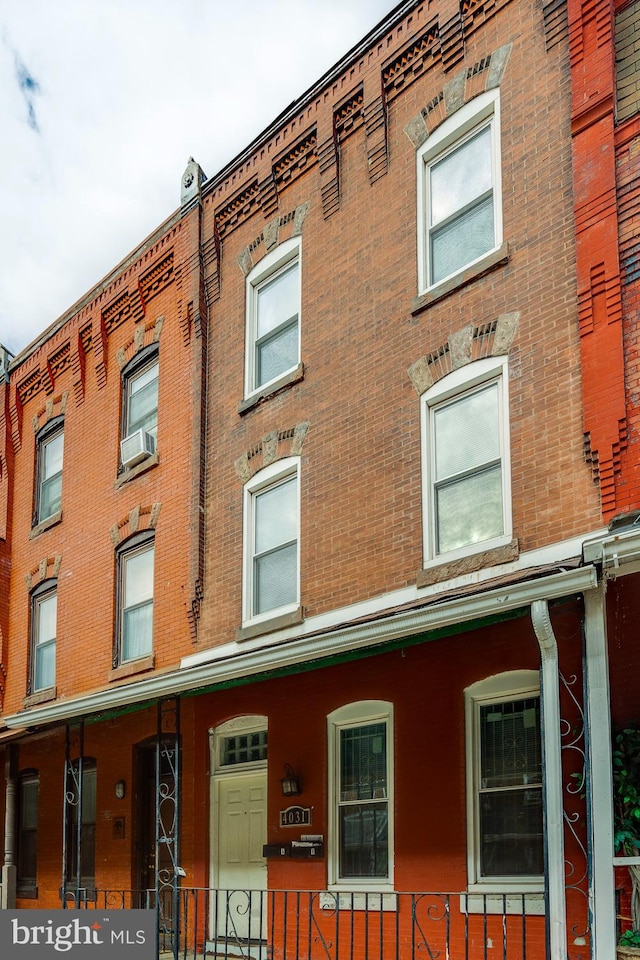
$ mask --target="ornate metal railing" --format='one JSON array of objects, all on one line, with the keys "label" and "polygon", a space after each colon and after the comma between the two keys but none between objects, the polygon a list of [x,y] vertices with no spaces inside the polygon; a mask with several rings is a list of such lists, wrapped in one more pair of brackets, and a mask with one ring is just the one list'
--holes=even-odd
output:
[{"label": "ornate metal railing", "polygon": [[469,895],[465,893],[341,893],[322,891],[213,890],[181,887],[174,897],[159,901],[155,891],[97,890],[93,900],[84,900],[81,905],[103,909],[154,908],[158,911],[158,955],[191,960],[208,957],[212,960],[372,960],[543,960],[546,956],[544,919],[540,900],[530,896]]}]

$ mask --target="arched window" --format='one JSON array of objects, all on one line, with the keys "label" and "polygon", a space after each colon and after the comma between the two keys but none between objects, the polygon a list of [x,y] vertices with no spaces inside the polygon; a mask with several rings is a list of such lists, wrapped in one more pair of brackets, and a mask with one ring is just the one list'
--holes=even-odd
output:
[{"label": "arched window", "polygon": [[542,775],[542,747],[540,718],[539,674],[535,671],[516,671],[497,675],[478,682],[465,690],[467,766],[468,866],[470,890],[487,893],[534,892],[543,890],[544,859]]},{"label": "arched window", "polygon": [[64,417],[56,417],[38,432],[36,439],[36,478],[34,496],[33,526],[47,521],[52,522],[60,517],[62,500],[62,481],[64,438]]},{"label": "arched window", "polygon": [[328,716],[329,796],[330,837],[329,856],[329,881],[335,888],[389,890],[393,882],[393,705],[385,701],[362,701],[341,707]]},{"label": "arched window", "polygon": [[47,690],[51,690],[55,687],[56,669],[57,602],[57,580],[51,579],[42,582],[31,592],[31,651],[28,693],[32,694]]}]

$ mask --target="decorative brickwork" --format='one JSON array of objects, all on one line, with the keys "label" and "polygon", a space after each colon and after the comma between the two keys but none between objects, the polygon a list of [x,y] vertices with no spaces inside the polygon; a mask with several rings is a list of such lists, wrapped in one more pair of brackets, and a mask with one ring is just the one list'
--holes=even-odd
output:
[{"label": "decorative brickwork", "polygon": [[418,394],[423,394],[435,383],[455,370],[472,362],[486,357],[504,355],[509,353],[518,329],[519,312],[505,313],[491,322],[475,326],[471,324],[449,334],[448,342],[435,348],[410,366],[407,372]]},{"label": "decorative brickwork", "polygon": [[259,443],[238,458],[235,464],[236,473],[243,484],[251,479],[254,474],[264,467],[285,457],[300,456],[309,425],[306,421],[288,429],[272,431],[265,435]]}]

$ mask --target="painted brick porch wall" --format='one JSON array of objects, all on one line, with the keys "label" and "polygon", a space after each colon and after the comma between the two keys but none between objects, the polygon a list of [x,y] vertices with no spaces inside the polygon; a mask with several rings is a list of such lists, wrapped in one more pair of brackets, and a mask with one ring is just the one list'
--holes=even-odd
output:
[{"label": "painted brick porch wall", "polygon": [[[277,679],[222,689],[182,700],[181,864],[187,873],[183,885],[205,887],[210,883],[209,817],[210,763],[208,731],[236,716],[265,715],[268,721],[269,751],[267,836],[270,843],[299,839],[302,832],[322,833],[328,846],[328,804],[327,715],[336,708],[358,700],[379,699],[393,702],[395,865],[395,890],[453,892],[466,889],[466,846],[464,689],[474,682],[503,671],[538,668],[539,653],[529,617],[516,618],[477,630],[406,646],[384,654]],[[97,760],[96,880],[98,888],[128,889],[136,884],[138,786],[135,771],[135,746],[155,734],[156,711],[148,709],[85,726],[85,754]],[[40,811],[38,853],[38,901],[19,900],[19,906],[56,906],[60,881],[64,737],[60,730],[18,744],[20,769],[36,768],[40,777]],[[324,890],[328,882],[326,857],[318,861],[275,860],[268,863],[269,888],[279,890]],[[566,677],[581,675],[581,607],[576,603],[552,609],[553,624],[559,643],[561,668]],[[303,792],[296,801],[312,809],[311,828],[280,828],[279,811],[287,805],[278,784],[286,762],[300,775]],[[586,824],[583,800],[576,794],[567,798],[567,813],[577,812],[576,837],[584,842]],[[568,907],[573,930],[584,929],[584,897],[569,892]],[[580,877],[584,864],[578,846],[568,834],[566,856]],[[565,751],[565,785],[570,787],[580,754]],[[562,713],[574,738],[580,724],[566,703]],[[113,817],[125,818],[125,838],[113,840]],[[114,783],[123,778],[128,786],[124,801],[114,798]],[[300,721],[300,704],[304,703],[304,722]]]}]

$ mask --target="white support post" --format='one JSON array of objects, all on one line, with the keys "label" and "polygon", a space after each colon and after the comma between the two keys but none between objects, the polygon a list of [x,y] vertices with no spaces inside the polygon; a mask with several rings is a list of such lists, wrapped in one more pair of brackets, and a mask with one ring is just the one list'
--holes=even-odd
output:
[{"label": "white support post", "polygon": [[567,931],[565,885],[562,763],[561,752],[559,671],[557,645],[549,614],[547,601],[535,600],[531,607],[532,622],[541,652],[541,708],[542,712],[545,804],[545,823],[547,846],[547,887],[549,954],[554,960],[567,960]]},{"label": "white support post", "polygon": [[0,898],[0,909],[15,909],[16,897],[17,869],[15,860],[16,856],[17,789],[15,747],[9,746],[5,766],[5,827],[4,860],[2,870],[2,882]]},{"label": "white support post", "polygon": [[605,595],[606,588],[603,584],[596,589],[585,592],[585,669],[586,679],[585,700],[587,732],[587,775],[590,785],[589,797],[590,817],[591,874],[590,878],[591,952],[592,960],[609,960],[615,953],[616,931],[615,887],[613,864],[613,826],[611,729]]}]

